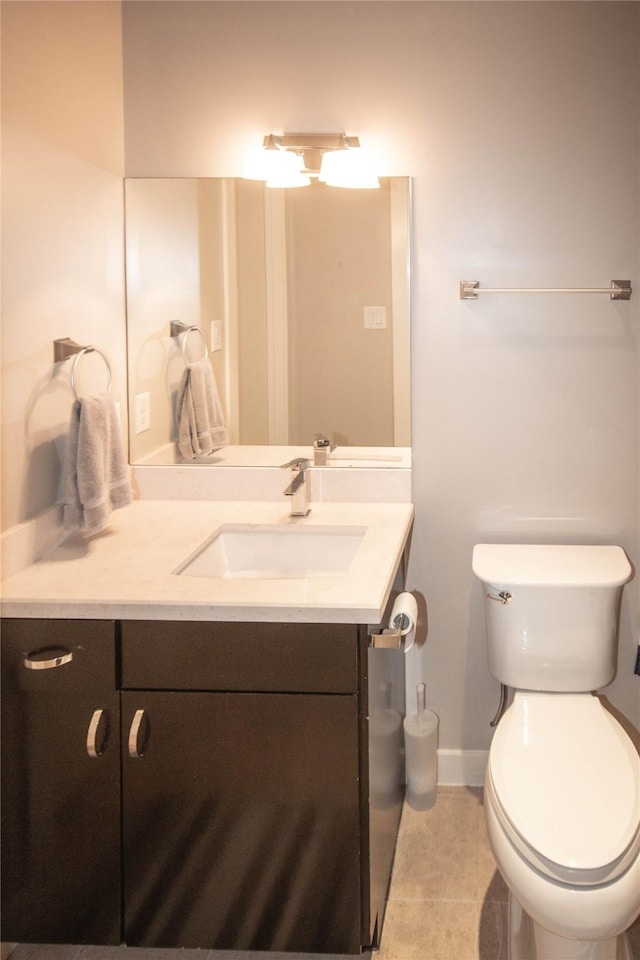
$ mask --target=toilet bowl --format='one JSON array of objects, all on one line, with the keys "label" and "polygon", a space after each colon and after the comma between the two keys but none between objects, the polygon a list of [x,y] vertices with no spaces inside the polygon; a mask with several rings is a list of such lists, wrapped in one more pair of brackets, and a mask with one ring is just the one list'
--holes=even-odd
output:
[{"label": "toilet bowl", "polygon": [[625,932],[640,912],[640,756],[624,729],[592,692],[609,683],[615,674],[615,651],[620,593],[633,572],[624,551],[613,546],[485,545],[474,548],[473,571],[483,583],[489,667],[493,675],[514,691],[513,701],[497,725],[489,753],[485,784],[485,810],[488,833],[496,862],[510,892],[509,923],[509,960],[631,960]]},{"label": "toilet bowl", "polygon": [[[593,695],[516,692],[511,706],[498,725],[490,751],[485,784],[485,802],[488,833],[497,864],[511,892],[528,917],[556,937],[581,942],[572,946],[558,941],[558,959],[598,957],[618,960],[616,939],[632,924],[640,908],[640,759],[625,731]],[[555,960],[548,946],[542,960]],[[585,941],[595,941],[591,954]]]}]

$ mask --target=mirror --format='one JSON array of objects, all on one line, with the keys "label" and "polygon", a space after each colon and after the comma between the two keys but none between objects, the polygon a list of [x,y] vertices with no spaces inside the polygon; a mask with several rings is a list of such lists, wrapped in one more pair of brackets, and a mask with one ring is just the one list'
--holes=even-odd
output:
[{"label": "mirror", "polygon": [[[317,433],[326,436],[353,466],[359,456],[375,459],[380,466],[406,465],[410,443],[409,270],[410,179],[383,178],[379,190],[343,190],[315,182],[303,189],[269,189],[261,182],[238,179],[129,179],[125,180],[128,361],[131,463],[170,464],[183,461],[177,450],[176,403],[186,363],[209,355],[230,445],[196,462],[253,464],[269,462],[267,454],[274,446],[273,463],[279,465],[288,454],[281,446],[310,448]],[[173,321],[200,328],[177,337]]]}]

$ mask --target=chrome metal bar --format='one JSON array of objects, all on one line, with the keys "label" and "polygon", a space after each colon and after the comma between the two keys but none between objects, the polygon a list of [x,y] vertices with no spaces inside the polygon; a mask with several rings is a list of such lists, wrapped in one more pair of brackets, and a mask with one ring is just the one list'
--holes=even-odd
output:
[{"label": "chrome metal bar", "polygon": [[103,709],[96,709],[92,714],[87,733],[86,744],[86,748],[88,756],[93,759],[99,759],[103,754],[106,747],[107,735],[107,731],[103,732],[100,744],[98,744],[98,730],[105,713]]},{"label": "chrome metal bar", "polygon": [[75,358],[72,366],[70,379],[73,392],[77,400],[80,398],[76,382],[76,374],[78,366],[83,356],[89,353],[94,352],[100,356],[105,364],[107,372],[107,379],[106,392],[110,392],[112,376],[111,367],[108,358],[102,350],[93,345],[81,345],[67,337],[54,340],[54,363],[62,362],[73,357]]},{"label": "chrome metal bar", "polygon": [[104,352],[96,346],[91,345],[82,348],[77,352],[72,366],[70,379],[73,392],[77,400],[81,398],[77,388],[76,375],[78,366],[83,356],[88,353],[95,352],[101,357],[105,364],[107,372],[107,377],[106,392],[110,392],[112,376],[110,364],[108,359]]},{"label": "chrome metal bar", "polygon": [[370,647],[380,649],[398,649],[401,647],[403,638],[400,628],[387,628],[378,633],[370,632],[368,638]]},{"label": "chrome metal bar", "polygon": [[146,736],[142,730],[145,713],[144,709],[137,709],[132,720],[128,738],[128,748],[129,756],[133,759],[141,759],[144,754],[146,746]]},{"label": "chrome metal bar", "polygon": [[207,339],[202,329],[197,325],[188,325],[181,321],[172,321],[170,325],[170,333],[171,337],[180,337],[181,351],[185,364],[192,362],[189,358],[186,349],[187,340],[190,334],[194,332],[198,333],[202,339],[204,348],[204,356],[200,359],[208,359],[209,352]]},{"label": "chrome metal bar", "polygon": [[490,727],[496,727],[504,714],[507,706],[508,687],[501,683],[500,699],[498,709],[494,717],[490,722]]},{"label": "chrome metal bar", "polygon": [[573,294],[577,293],[598,294],[609,294],[610,300],[630,300],[632,291],[631,282],[626,280],[612,280],[610,287],[567,288],[481,288],[479,281],[460,281],[460,299],[468,300],[477,299],[480,293],[497,294]]},{"label": "chrome metal bar", "polygon": [[54,669],[69,663],[73,661],[73,652],[63,647],[45,647],[40,650],[31,652],[24,655],[23,662],[24,667],[31,670],[43,670]]}]

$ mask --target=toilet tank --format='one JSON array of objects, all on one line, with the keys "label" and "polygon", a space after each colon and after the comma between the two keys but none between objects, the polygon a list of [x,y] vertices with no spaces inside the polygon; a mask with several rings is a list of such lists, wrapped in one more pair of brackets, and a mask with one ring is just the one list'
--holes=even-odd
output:
[{"label": "toilet tank", "polygon": [[513,688],[543,691],[588,692],[608,684],[615,676],[618,614],[622,586],[631,578],[632,568],[624,551],[618,546],[479,544],[474,547],[472,569],[483,585],[489,671],[502,683]]}]

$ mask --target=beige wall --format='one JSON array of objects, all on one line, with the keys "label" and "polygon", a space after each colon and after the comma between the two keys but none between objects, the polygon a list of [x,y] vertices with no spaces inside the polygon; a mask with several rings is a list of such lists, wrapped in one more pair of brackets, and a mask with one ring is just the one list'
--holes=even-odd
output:
[{"label": "beige wall", "polygon": [[[54,368],[52,340],[68,336],[82,344],[96,344],[110,357],[114,391],[126,401],[123,272],[123,117],[120,3],[89,2],[3,2],[2,13],[2,525],[3,531],[52,507],[58,499],[65,443],[73,397],[69,379],[71,360]],[[107,372],[96,354],[84,358],[77,374],[80,391],[105,389]]]},{"label": "beige wall", "polygon": [[[408,585],[426,596],[429,624],[428,641],[409,663],[410,683],[424,676],[431,706],[442,716],[441,747],[471,750],[487,747],[498,688],[486,669],[480,588],[469,569],[473,543],[484,540],[620,542],[638,566],[638,307],[640,303],[639,252],[639,3],[611,2],[362,2],[127,3],[124,8],[127,175],[234,176],[240,172],[244,151],[270,132],[344,130],[375,150],[383,173],[413,177],[412,405],[416,520]],[[489,297],[470,304],[457,299],[460,279],[476,279],[486,286],[600,286],[617,277],[633,280],[633,301],[616,305],[600,297]],[[619,677],[608,691],[612,701],[640,724],[638,680],[631,674],[639,630],[637,581],[625,591]]]}]

